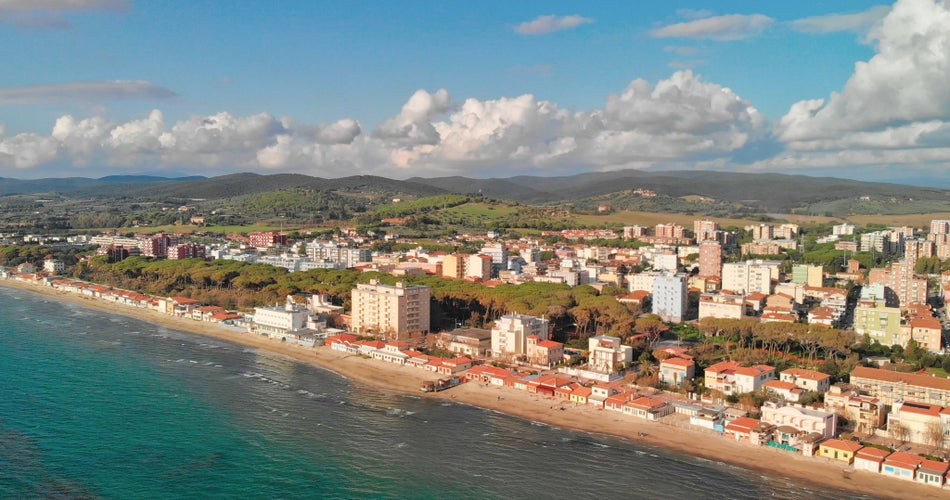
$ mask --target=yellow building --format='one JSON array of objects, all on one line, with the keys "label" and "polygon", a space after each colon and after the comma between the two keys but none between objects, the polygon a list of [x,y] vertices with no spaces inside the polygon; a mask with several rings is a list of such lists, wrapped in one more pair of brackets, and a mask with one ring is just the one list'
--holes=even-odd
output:
[{"label": "yellow building", "polygon": [[830,439],[820,443],[818,455],[822,457],[841,461],[849,464],[853,464],[855,454],[864,446],[856,442],[838,439]]}]

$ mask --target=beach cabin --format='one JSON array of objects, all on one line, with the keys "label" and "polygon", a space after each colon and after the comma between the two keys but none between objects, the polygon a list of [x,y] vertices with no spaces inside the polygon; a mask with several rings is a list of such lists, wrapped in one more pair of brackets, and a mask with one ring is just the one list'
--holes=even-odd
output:
[{"label": "beach cabin", "polygon": [[886,457],[882,467],[881,474],[911,481],[915,480],[917,470],[924,459],[918,455],[902,452],[895,452]]},{"label": "beach cabin", "polygon": [[820,444],[818,455],[822,457],[840,461],[848,464],[852,464],[855,458],[855,454],[864,446],[859,443],[852,441],[837,439],[830,439]]},{"label": "beach cabin", "polygon": [[864,447],[856,452],[854,460],[854,468],[857,470],[864,470],[876,473],[880,473],[884,459],[892,452],[872,447]]},{"label": "beach cabin", "polygon": [[938,487],[943,487],[950,464],[931,460],[923,460],[917,470],[916,481],[925,484]]}]

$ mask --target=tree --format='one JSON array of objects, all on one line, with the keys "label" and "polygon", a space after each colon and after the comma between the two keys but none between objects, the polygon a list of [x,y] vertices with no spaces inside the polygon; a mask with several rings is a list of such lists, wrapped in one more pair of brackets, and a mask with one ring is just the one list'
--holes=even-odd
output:
[{"label": "tree", "polygon": [[889,427],[889,431],[894,438],[899,440],[902,444],[906,443],[910,436],[910,429],[905,425],[901,423],[897,424]]},{"label": "tree", "polygon": [[933,420],[927,424],[926,431],[926,437],[935,450],[940,449],[944,447],[944,434],[943,423],[939,420]]}]

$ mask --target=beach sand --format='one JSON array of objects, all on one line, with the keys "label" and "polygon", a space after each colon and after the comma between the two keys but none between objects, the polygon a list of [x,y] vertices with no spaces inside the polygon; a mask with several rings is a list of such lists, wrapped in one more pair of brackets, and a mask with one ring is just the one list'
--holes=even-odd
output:
[{"label": "beach sand", "polygon": [[756,471],[773,480],[783,482],[798,481],[814,490],[826,485],[857,492],[876,497],[907,498],[950,498],[950,493],[946,490],[863,471],[845,472],[846,464],[827,459],[804,456],[766,447],[740,444],[711,432],[689,426],[686,417],[676,414],[665,417],[661,422],[652,422],[619,413],[502,387],[477,383],[467,383],[439,393],[420,394],[421,381],[438,379],[439,375],[421,369],[396,365],[331,350],[327,347],[308,348],[218,326],[82,296],[36,284],[0,279],[0,285],[29,291],[111,313],[134,317],[170,328],[229,341],[281,355],[329,369],[356,383],[425,397],[452,400],[559,427],[614,436]]}]

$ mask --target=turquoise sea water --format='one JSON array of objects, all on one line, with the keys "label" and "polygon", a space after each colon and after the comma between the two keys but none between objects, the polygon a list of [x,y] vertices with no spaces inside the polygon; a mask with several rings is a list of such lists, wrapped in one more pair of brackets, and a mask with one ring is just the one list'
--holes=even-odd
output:
[{"label": "turquoise sea water", "polygon": [[767,477],[754,472],[612,438],[563,430],[464,405],[423,399],[354,384],[328,371],[234,344],[172,330],[127,317],[108,314],[0,286],[0,498],[720,498],[842,498],[847,493],[804,489],[779,476]]}]

